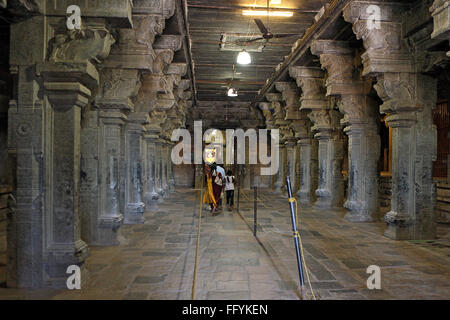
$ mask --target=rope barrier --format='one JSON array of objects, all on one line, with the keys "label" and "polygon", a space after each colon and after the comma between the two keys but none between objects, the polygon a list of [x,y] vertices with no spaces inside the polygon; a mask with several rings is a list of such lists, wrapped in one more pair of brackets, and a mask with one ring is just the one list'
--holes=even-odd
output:
[{"label": "rope barrier", "polygon": [[[314,300],[317,300],[312,287],[310,279],[308,267],[307,266],[303,249],[302,239],[298,230],[295,230],[293,233],[294,238],[298,238],[299,240],[301,255],[303,258],[302,260],[305,271],[307,277],[307,281],[309,286]],[[297,224],[299,224],[298,211],[297,199],[294,197],[288,199],[288,201],[292,203],[292,202],[295,203],[295,216]]]},{"label": "rope barrier", "polygon": [[192,300],[195,300],[197,271],[198,267],[199,246],[200,242],[201,221],[202,217],[203,197],[204,179],[204,175],[202,175],[202,180],[200,192],[200,205],[199,214],[198,229],[196,246],[195,261],[193,278],[192,291]]},{"label": "rope barrier", "polygon": [[[197,272],[198,268],[199,252],[200,239],[201,229],[202,211],[203,203],[204,175],[202,175],[202,181],[200,191],[200,204],[198,226],[197,240],[196,245],[195,260],[192,289],[192,300],[195,300],[196,286]],[[302,261],[306,274],[308,284],[312,295],[314,300],[318,300],[317,299],[311,284],[309,272],[307,266],[303,249],[303,245],[301,236],[297,229],[293,233],[293,237],[299,240],[301,254],[303,258]],[[299,221],[298,216],[298,212],[297,199],[294,197],[288,198],[289,203],[295,203],[295,217],[297,224]],[[250,226],[244,217],[238,212],[238,214],[248,226],[251,230]],[[250,201],[249,197],[242,190],[242,193],[246,199]],[[257,199],[263,204],[265,208],[269,209],[260,198]]]}]

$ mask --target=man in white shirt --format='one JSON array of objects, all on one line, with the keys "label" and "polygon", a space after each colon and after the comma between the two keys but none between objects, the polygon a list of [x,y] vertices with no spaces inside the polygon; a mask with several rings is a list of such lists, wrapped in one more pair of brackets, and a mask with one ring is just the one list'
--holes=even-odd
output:
[{"label": "man in white shirt", "polygon": [[[217,173],[221,173],[222,177],[222,181],[225,182],[225,172],[224,168],[219,165],[218,165],[214,162],[213,166],[214,164],[216,167],[216,169]],[[219,200],[219,208],[223,207],[222,206],[222,192]]]},{"label": "man in white shirt", "polygon": [[225,178],[225,186],[226,198],[227,206],[228,210],[233,210],[234,202],[234,190],[235,176],[231,174],[233,173],[229,169]]}]

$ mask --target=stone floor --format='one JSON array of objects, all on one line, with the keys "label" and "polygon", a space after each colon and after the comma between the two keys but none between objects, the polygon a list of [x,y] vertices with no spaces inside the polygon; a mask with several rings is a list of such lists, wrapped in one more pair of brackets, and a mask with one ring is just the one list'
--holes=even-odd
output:
[{"label": "stone floor", "polygon": [[[308,210],[301,210],[299,214],[301,221],[301,232],[313,290],[323,299],[450,299],[450,237],[448,225],[439,225],[439,239],[432,241],[392,241],[383,237],[384,223],[350,223],[343,219],[344,212]],[[86,263],[89,277],[80,291],[69,291],[0,289],[0,299],[191,299],[199,207],[199,192],[185,189],[173,194],[170,200],[160,205],[159,210],[146,213],[146,223],[142,225],[128,225],[121,228],[122,245],[115,247],[91,247],[91,254]],[[274,194],[268,190],[259,191],[258,213],[259,220],[258,241],[254,238],[249,226],[253,224],[253,194],[247,190],[241,197],[241,215],[225,211],[213,216],[203,209],[196,290],[196,299],[300,299],[301,295],[298,288],[298,275],[287,199]],[[367,290],[366,285],[366,268],[373,264],[381,267],[381,290]]]}]

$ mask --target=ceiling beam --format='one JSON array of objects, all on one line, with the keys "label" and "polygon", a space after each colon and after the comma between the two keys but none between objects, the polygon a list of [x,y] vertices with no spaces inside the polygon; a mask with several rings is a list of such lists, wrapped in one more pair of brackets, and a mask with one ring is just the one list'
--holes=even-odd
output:
[{"label": "ceiling beam", "polygon": [[314,23],[311,27],[307,29],[305,34],[300,41],[300,42],[292,52],[287,56],[273,75],[269,78],[252,104],[254,105],[259,102],[265,99],[265,95],[273,88],[274,84],[284,77],[289,70],[289,66],[294,64],[306,53],[307,53],[312,41],[320,37],[319,36],[324,30],[329,22],[333,21],[339,17],[343,9],[351,0],[333,0],[319,20]]},{"label": "ceiling beam", "polygon": [[[234,64],[217,64],[199,63],[195,63],[195,66],[198,67],[214,67],[212,68],[219,67],[227,68],[231,67],[232,68]],[[241,68],[255,68],[253,67],[260,68],[266,68],[270,69],[275,68],[277,67],[276,63],[275,65],[268,65],[256,64],[252,64],[249,66],[244,66]]]},{"label": "ceiling beam", "polygon": [[223,80],[224,81],[218,80],[202,80],[198,79],[195,81],[199,84],[228,84],[231,82],[235,85],[263,85],[267,82],[263,81],[246,81],[232,80],[234,81],[228,80],[229,81]]},{"label": "ceiling beam", "polygon": [[[222,6],[218,6],[199,4],[188,4],[188,7],[203,9],[227,10],[262,10],[266,9],[266,7],[262,7],[240,6],[236,5]],[[272,11],[290,11],[296,13],[307,13],[316,14],[320,11],[316,10],[306,10],[291,8],[270,7],[271,12]]]},{"label": "ceiling beam", "polygon": [[[243,45],[243,43],[247,43],[245,41],[241,42],[237,41],[228,41],[224,42],[220,41],[202,40],[192,40],[193,43],[206,44],[212,44],[217,45],[228,44]],[[256,44],[265,45],[263,46],[288,47],[292,47],[293,44],[291,43],[278,43],[264,42],[266,43],[255,42]]]},{"label": "ceiling beam", "polygon": [[186,54],[190,65],[189,70],[191,82],[192,98],[194,106],[197,101],[196,83],[195,79],[194,64],[192,53],[192,44],[189,27],[188,15],[188,11],[187,0],[182,0],[182,2],[176,0],[177,10],[181,10],[183,18],[183,26],[185,34],[184,43],[186,50]]}]

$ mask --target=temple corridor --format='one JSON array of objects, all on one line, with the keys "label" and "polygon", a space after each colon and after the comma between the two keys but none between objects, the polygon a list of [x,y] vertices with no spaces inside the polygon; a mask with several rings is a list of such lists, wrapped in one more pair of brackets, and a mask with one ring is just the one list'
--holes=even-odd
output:
[{"label": "temple corridor", "polygon": [[[439,228],[439,240],[401,242],[390,240],[382,236],[384,223],[353,224],[342,219],[343,211],[303,210],[299,211],[300,229],[304,243],[306,262],[311,274],[311,286],[321,299],[439,299],[450,292],[450,273],[448,267],[450,240],[449,226],[444,225]],[[145,223],[141,225],[126,225],[121,229],[121,245],[114,247],[93,247],[86,263],[88,279],[80,291],[0,289],[0,299],[171,299],[191,299],[199,209],[199,192],[191,189],[181,189],[155,211],[145,213]],[[235,300],[300,299],[297,266],[291,232],[290,214],[287,199],[266,190],[259,190],[258,201],[258,241],[254,237],[248,225],[253,226],[253,191],[247,190],[241,194],[240,212],[245,221],[235,212],[224,211],[214,216],[205,209],[202,214],[199,262],[196,289],[196,300]],[[382,290],[368,290],[366,284],[368,276],[365,269],[372,264],[378,264],[382,269]]]},{"label": "temple corridor", "polygon": [[[345,300],[450,299],[450,0],[0,0],[0,299],[255,300],[302,299]],[[254,211],[253,190],[257,190],[258,236],[253,236]],[[226,196],[234,197],[234,211],[227,211]],[[300,231],[295,228],[294,206],[298,208]],[[299,278],[307,281],[301,289]]]}]

